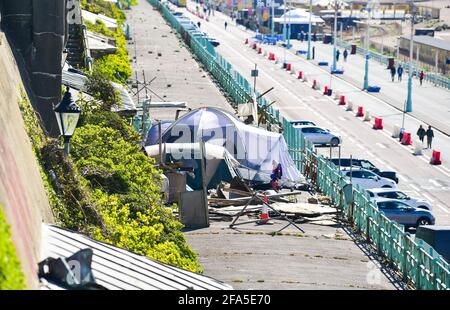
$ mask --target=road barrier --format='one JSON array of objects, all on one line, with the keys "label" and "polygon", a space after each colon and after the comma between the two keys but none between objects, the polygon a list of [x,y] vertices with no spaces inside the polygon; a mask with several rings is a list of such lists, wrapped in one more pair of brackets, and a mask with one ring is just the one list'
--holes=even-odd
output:
[{"label": "road barrier", "polygon": [[378,118],[376,117],[375,116],[374,121],[373,129],[379,130],[383,129],[382,120],[382,118]]},{"label": "road barrier", "polygon": [[349,100],[347,100],[346,112],[347,111],[353,111],[353,102]]},{"label": "road barrier", "polygon": [[346,96],[342,95],[340,96],[339,105],[345,105],[346,104],[345,97]]},{"label": "road barrier", "polygon": [[356,112],[356,117],[363,117],[364,115],[363,106],[358,106],[357,113]]},{"label": "road barrier", "polygon": [[364,121],[371,121],[371,115],[369,110],[367,110],[365,114],[365,116],[363,120]]},{"label": "road barrier", "polygon": [[442,163],[440,159],[441,155],[441,152],[433,149],[432,154],[431,161],[430,159],[430,164],[435,165],[440,165]]},{"label": "road barrier", "polygon": [[423,149],[423,142],[421,140],[415,139],[413,145],[413,154],[416,155],[422,155]]},{"label": "road barrier", "polygon": [[328,95],[328,86],[325,85],[324,88],[323,95]]},{"label": "road barrier", "polygon": [[303,79],[303,72],[301,71],[299,71],[298,75],[298,79]]},{"label": "road barrier", "polygon": [[289,63],[286,64],[286,69],[287,71],[291,71],[291,64]]},{"label": "road barrier", "polygon": [[314,79],[312,84],[312,88],[315,89],[316,89],[317,85],[317,81],[318,80]]},{"label": "road barrier", "polygon": [[396,125],[394,125],[392,133],[392,138],[399,138],[400,134],[400,126]]},{"label": "road barrier", "polygon": [[[352,225],[385,260],[402,275],[404,281],[416,289],[428,289],[447,290],[450,286],[450,266],[432,248],[427,246],[425,251],[423,242],[415,239],[404,231],[403,226],[386,218],[372,201],[365,190],[356,185],[352,185],[347,177],[343,176],[338,168],[324,156],[318,155],[314,145],[305,139],[300,131],[293,127],[289,120],[282,116],[278,110],[269,105],[267,109],[267,126],[269,130],[281,131],[286,141],[289,153],[300,172],[312,183],[315,188],[330,198],[332,203],[340,210],[340,214],[348,219]],[[235,105],[248,102],[252,99],[252,85],[236,71],[207,41],[200,38],[189,37],[188,44],[193,53],[217,81],[233,100]],[[172,27],[181,34],[185,33],[178,21],[171,13],[167,6],[156,0],[148,0],[154,7],[158,9]],[[258,106],[267,107],[269,102],[262,96],[258,101]]]},{"label": "road barrier", "polygon": [[411,133],[409,132],[403,132],[401,143],[403,145],[410,145],[412,144]]}]

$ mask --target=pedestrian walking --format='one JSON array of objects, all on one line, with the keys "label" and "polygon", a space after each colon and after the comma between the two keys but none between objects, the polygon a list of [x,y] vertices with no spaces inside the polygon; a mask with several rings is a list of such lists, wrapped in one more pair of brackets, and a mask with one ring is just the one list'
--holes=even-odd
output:
[{"label": "pedestrian walking", "polygon": [[226,31],[227,26],[227,22],[225,20],[224,25]]},{"label": "pedestrian walking", "polygon": [[398,77],[398,81],[401,82],[402,80],[403,68],[400,64],[397,70]]},{"label": "pedestrian walking", "polygon": [[336,52],[336,60],[338,63],[339,60],[340,52],[338,49]]},{"label": "pedestrian walking", "polygon": [[315,59],[315,48],[313,45],[312,50],[312,59]]},{"label": "pedestrian walking", "polygon": [[426,134],[426,132],[424,128],[423,128],[421,124],[417,132],[417,136],[418,135],[421,142],[423,143],[424,138]]},{"label": "pedestrian walking", "polygon": [[434,133],[431,126],[430,124],[426,132],[427,140],[427,148],[430,148],[431,150],[432,145],[432,141],[434,137]]},{"label": "pedestrian walking", "polygon": [[396,71],[395,66],[391,66],[390,70],[392,81],[393,82],[394,82]]},{"label": "pedestrian walking", "polygon": [[347,49],[345,49],[343,53],[344,61],[345,63],[347,61],[348,53]]},{"label": "pedestrian walking", "polygon": [[424,74],[423,69],[420,73],[419,77],[420,81],[420,85],[422,86],[422,83],[424,78]]}]

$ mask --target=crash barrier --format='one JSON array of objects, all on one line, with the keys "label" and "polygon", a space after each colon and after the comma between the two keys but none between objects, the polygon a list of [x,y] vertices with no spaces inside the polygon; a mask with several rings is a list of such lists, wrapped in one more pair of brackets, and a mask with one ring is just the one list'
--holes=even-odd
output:
[{"label": "crash barrier", "polygon": [[371,119],[370,111],[368,109],[365,114],[364,120],[362,121],[370,121]]},{"label": "crash barrier", "polygon": [[373,129],[374,129],[378,130],[383,129],[382,120],[382,118],[378,118],[376,117],[374,118],[374,122]]},{"label": "crash barrier", "polygon": [[346,104],[345,97],[346,96],[342,95],[340,96],[339,105],[345,105]]},{"label": "crash barrier", "polygon": [[298,75],[298,79],[303,79],[303,72],[301,71],[299,71]]},{"label": "crash barrier", "polygon": [[430,160],[430,164],[435,165],[440,165],[442,163],[440,158],[441,156],[441,155],[440,151],[433,150],[432,152],[432,156]]},{"label": "crash barrier", "polygon": [[353,111],[353,102],[349,100],[347,100],[346,112],[347,111]]},{"label": "crash barrier", "polygon": [[358,106],[357,113],[356,112],[356,117],[363,117],[364,115],[363,106]]},{"label": "crash barrier", "polygon": [[[358,186],[352,186],[347,177],[343,176],[338,168],[324,156],[318,154],[313,145],[303,137],[302,133],[295,129],[289,121],[281,115],[280,111],[269,105],[266,116],[267,127],[274,130],[281,129],[293,161],[301,172],[313,185],[317,189],[330,198],[332,202],[341,212],[391,266],[400,272],[404,280],[417,289],[450,289],[450,266],[431,248],[424,249],[423,244],[406,233],[403,226],[385,217],[377,208],[365,191]],[[252,85],[245,79],[220,55],[211,50],[198,38],[191,37],[189,45],[198,59],[234,100],[235,104],[245,103],[252,99]],[[157,0],[147,0],[155,7],[160,10],[162,14],[175,30],[181,33],[181,26],[168,9]],[[268,106],[268,101],[262,96],[258,101],[260,107]]]},{"label": "crash barrier", "polygon": [[323,95],[328,95],[328,86],[325,85],[324,88]]},{"label": "crash barrier", "polygon": [[[437,73],[428,72],[423,68],[418,67],[413,64],[412,75],[418,77],[421,71],[424,71],[424,79],[429,82],[441,87],[448,89],[450,89],[450,78]],[[389,57],[370,51],[370,58],[382,64],[389,65]],[[409,72],[409,62],[404,62],[397,59],[396,58],[395,62],[397,66],[401,64],[405,72]],[[338,39],[336,41],[338,45],[344,48],[351,49],[351,44],[345,41]],[[361,55],[366,56],[366,50],[360,47],[356,47],[356,52]]]},{"label": "crash barrier", "polygon": [[422,155],[423,149],[423,142],[420,140],[416,139],[413,144],[413,154],[416,155]]},{"label": "crash barrier", "polygon": [[392,133],[392,138],[399,138],[400,134],[400,126],[396,125],[394,125]]},{"label": "crash barrier", "polygon": [[409,132],[404,132],[402,136],[401,144],[404,145],[410,145],[412,144],[411,133]]}]

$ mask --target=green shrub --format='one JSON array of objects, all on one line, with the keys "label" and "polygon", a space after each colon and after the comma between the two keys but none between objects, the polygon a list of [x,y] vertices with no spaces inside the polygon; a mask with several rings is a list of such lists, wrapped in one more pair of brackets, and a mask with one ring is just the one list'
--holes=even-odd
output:
[{"label": "green shrub", "polygon": [[0,203],[0,290],[21,290],[26,288],[25,279],[21,269],[20,263],[17,257],[14,245],[11,239],[9,228],[9,226],[3,213],[2,206]]},{"label": "green shrub", "polygon": [[96,20],[95,24],[87,20],[84,20],[84,24],[86,25],[88,31],[99,33],[112,38],[115,34],[115,32],[106,27],[106,25],[100,20]]}]

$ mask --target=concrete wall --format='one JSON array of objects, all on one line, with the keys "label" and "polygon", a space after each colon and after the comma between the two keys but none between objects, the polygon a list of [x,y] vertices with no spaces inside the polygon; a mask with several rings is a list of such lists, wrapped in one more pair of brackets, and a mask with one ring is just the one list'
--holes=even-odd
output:
[{"label": "concrete wall", "polygon": [[14,58],[4,33],[0,32],[0,67],[3,71],[0,75],[0,201],[8,222],[11,227],[11,233],[29,288],[37,288],[37,265],[39,258],[41,230],[41,221],[52,222],[52,215],[39,171],[36,159],[32,151],[32,147],[26,132],[18,104],[21,97],[20,92],[22,81]]}]

